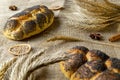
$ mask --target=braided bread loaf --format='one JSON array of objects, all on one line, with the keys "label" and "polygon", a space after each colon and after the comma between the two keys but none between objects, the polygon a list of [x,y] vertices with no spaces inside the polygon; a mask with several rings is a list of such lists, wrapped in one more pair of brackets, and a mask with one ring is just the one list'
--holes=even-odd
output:
[{"label": "braided bread loaf", "polygon": [[116,58],[108,58],[110,57],[103,52],[99,50],[88,50],[88,48],[81,46],[77,46],[75,47],[74,47],[66,52],[65,54],[72,54],[72,56],[66,61],[64,61],[60,62],[60,68],[62,72],[63,72],[65,76],[71,80],[120,80],[120,60]]},{"label": "braided bread loaf", "polygon": [[4,35],[9,38],[15,40],[21,40],[32,36],[41,32],[47,28],[52,24],[54,19],[54,15],[52,11],[50,10],[45,6],[36,5],[36,6],[31,7],[26,9],[21,12],[16,14],[9,18],[4,28]]}]

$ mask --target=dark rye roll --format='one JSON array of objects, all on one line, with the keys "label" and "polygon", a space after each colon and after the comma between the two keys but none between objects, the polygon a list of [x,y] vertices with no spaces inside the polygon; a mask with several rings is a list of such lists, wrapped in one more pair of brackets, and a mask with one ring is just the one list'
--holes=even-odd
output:
[{"label": "dark rye roll", "polygon": [[53,12],[46,7],[47,6],[41,5],[37,5],[32,7],[31,7],[24,10],[16,14],[9,18],[7,22],[4,27],[4,31],[3,31],[5,36],[11,39],[16,40],[22,40],[26,38],[28,38],[39,33],[43,31],[47,28],[52,24],[54,20],[54,16]]},{"label": "dark rye roll", "polygon": [[76,46],[78,47],[75,47],[65,52],[65,54],[72,54],[72,56],[70,57],[71,58],[66,61],[64,61],[60,62],[60,67],[61,71],[65,74],[66,77],[70,79],[72,74],[82,65],[87,61],[86,56],[85,55],[88,50],[86,47],[80,46]]}]

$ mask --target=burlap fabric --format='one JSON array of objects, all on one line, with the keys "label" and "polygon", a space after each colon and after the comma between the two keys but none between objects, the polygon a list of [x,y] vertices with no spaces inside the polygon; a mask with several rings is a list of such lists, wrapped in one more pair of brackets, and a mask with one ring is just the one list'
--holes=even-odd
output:
[{"label": "burlap fabric", "polygon": [[[111,55],[109,56],[120,58],[120,52],[119,54],[120,49],[112,46],[108,46],[95,44],[83,42],[68,42],[60,41],[50,42],[46,42],[47,39],[54,36],[63,35],[68,36],[90,40],[90,38],[88,37],[91,32],[89,30],[89,32],[84,30],[84,31],[79,29],[80,25],[77,25],[80,23],[73,19],[79,19],[80,14],[78,12],[76,4],[71,0],[0,0],[0,27],[0,61],[1,61],[0,63],[2,63],[13,58],[14,56],[8,52],[8,48],[13,45],[21,43],[27,43],[31,45],[33,49],[31,53],[33,53],[33,54],[38,51],[40,51],[38,50],[45,47],[50,48],[47,50],[47,54],[50,54],[55,52],[59,50],[63,50],[63,51],[77,45],[85,46],[89,48],[90,49],[98,49],[103,51],[107,53],[105,54]],[[10,16],[26,8],[38,4],[43,4],[49,6],[47,7],[58,6],[64,6],[65,9],[61,11],[56,11],[55,14],[57,16],[52,26],[45,31],[31,38],[21,41],[15,41],[7,39],[3,34],[2,31],[5,24],[5,23]],[[48,66],[36,71],[35,73],[37,77],[36,80],[67,80],[61,72],[58,64],[53,64],[55,65]],[[116,28],[117,25],[113,25],[116,27],[109,27],[109,29],[104,31],[100,31],[99,33],[101,33],[104,37],[104,41],[102,42],[106,42],[110,43],[108,40],[109,36],[110,36],[117,33],[115,28]],[[18,9],[17,11],[12,11],[7,8],[11,5],[15,5],[19,8]],[[113,43],[117,45],[119,45],[120,44],[119,40],[118,42]],[[119,0],[110,0],[115,2],[115,4]],[[119,4],[118,2],[117,4]],[[77,12],[77,16],[76,14]],[[69,18],[70,16],[71,18]],[[72,18],[72,20],[70,19]]]}]

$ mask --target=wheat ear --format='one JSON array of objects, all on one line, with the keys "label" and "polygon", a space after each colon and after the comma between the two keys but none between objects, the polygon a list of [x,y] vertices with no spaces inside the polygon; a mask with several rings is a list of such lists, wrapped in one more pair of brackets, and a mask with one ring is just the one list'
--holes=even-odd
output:
[{"label": "wheat ear", "polygon": [[[120,17],[119,18],[120,14],[119,15],[120,11],[120,6],[117,5],[109,2],[108,0],[103,0],[105,4],[104,3],[104,7],[102,3],[99,3],[88,0],[75,0],[78,5],[78,7],[79,5],[82,10],[83,8],[83,12],[88,18],[89,19],[89,17],[93,17],[92,18],[97,20],[90,20],[92,22],[87,21],[86,23],[90,24],[89,25],[85,24],[87,25],[82,24],[84,25],[81,24],[85,22],[84,20],[82,21],[81,22],[79,27],[82,29],[87,30],[92,30],[96,31],[103,30],[110,26],[110,25],[114,24],[119,21]],[[100,23],[102,22],[96,19],[96,18],[100,19],[105,23]]]},{"label": "wheat ear", "polygon": [[0,70],[0,80],[2,80],[4,76],[5,73],[8,69],[17,59],[18,58],[13,58],[13,59],[7,62],[5,62]]},{"label": "wheat ear", "polygon": [[[42,56],[40,55],[44,53],[43,49],[42,51],[41,51],[38,53],[31,54],[22,56],[19,58],[18,59],[16,62],[17,63],[13,66],[15,67],[10,68],[12,69],[7,72],[10,76],[8,78],[10,80],[28,80],[26,79],[30,78],[30,80],[34,79],[32,75],[31,77],[32,72],[33,72],[38,69],[45,66],[56,63],[60,61],[62,61],[68,59],[68,56],[70,56],[61,52],[61,51],[51,55],[44,55]],[[7,78],[6,78],[3,80],[7,80]]]},{"label": "wheat ear", "polygon": [[77,41],[84,42],[97,44],[109,46],[120,48],[120,46],[115,44],[102,42],[89,40],[82,39],[68,36],[56,36],[54,37],[53,37],[47,40],[47,42],[60,40],[71,41]]}]

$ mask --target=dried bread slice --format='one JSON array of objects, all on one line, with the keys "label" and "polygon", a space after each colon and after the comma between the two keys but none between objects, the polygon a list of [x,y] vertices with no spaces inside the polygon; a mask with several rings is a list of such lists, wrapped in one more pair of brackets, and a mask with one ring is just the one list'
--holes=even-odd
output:
[{"label": "dried bread slice", "polygon": [[16,44],[18,45],[11,46],[8,51],[12,54],[15,55],[21,55],[29,53],[31,50],[31,46],[28,44]]}]

